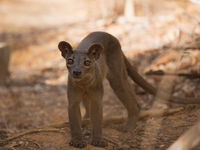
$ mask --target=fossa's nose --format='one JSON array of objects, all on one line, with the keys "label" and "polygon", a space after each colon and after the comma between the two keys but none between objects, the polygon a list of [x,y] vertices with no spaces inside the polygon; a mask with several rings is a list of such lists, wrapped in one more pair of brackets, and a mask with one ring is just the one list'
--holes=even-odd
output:
[{"label": "fossa's nose", "polygon": [[81,71],[77,70],[75,70],[74,69],[73,74],[75,77],[79,77],[81,75]]}]

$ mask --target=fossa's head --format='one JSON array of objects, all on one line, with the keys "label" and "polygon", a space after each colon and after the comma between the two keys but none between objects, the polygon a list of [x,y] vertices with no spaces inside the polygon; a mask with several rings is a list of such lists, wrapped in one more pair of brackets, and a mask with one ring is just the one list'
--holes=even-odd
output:
[{"label": "fossa's head", "polygon": [[82,52],[74,50],[73,50],[72,46],[68,43],[64,41],[61,41],[58,45],[59,50],[61,51],[61,55],[65,58],[66,62],[66,65],[69,72],[69,74],[73,79],[78,80],[79,80],[90,77],[92,73],[93,70],[94,72],[95,62],[95,61],[99,59],[100,56],[103,49],[103,47],[99,44],[93,44],[88,48],[89,49],[84,51],[86,52]]}]

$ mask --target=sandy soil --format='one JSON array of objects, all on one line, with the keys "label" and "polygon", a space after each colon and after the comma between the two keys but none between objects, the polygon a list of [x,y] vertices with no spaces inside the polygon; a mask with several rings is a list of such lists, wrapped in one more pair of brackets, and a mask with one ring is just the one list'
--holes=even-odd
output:
[{"label": "sandy soil", "polygon": [[[151,18],[146,17],[142,17],[134,22],[125,24],[117,22],[102,24],[100,20],[95,21],[88,17],[89,13],[88,8],[94,8],[96,4],[92,2],[86,3],[83,1],[56,0],[46,1],[36,0],[32,1],[28,0],[2,0],[0,3],[0,17],[5,19],[0,19],[0,41],[9,43],[12,53],[10,64],[10,76],[6,86],[0,86],[0,141],[21,132],[39,128],[46,129],[50,125],[68,121],[67,108],[66,86],[67,82],[67,71],[65,67],[65,63],[57,49],[57,43],[64,39],[75,45],[86,35],[90,32],[96,30],[101,30],[109,32],[118,37],[125,53],[143,76],[144,75],[144,71],[151,69],[162,69],[167,71],[177,65],[175,60],[183,55],[179,50],[176,54],[173,49],[162,49],[162,45],[170,45],[175,46],[174,41],[178,45],[184,43],[180,38],[180,34],[190,38],[184,40],[192,39],[189,32],[194,30],[194,35],[199,35],[199,31],[200,27],[196,20],[183,13],[184,8],[190,14],[194,16],[199,13],[199,6],[192,4],[168,2],[167,7],[178,9],[172,15],[169,8],[164,19],[155,15]],[[138,95],[138,101],[142,111],[154,108],[173,107],[184,107],[184,110],[169,116],[152,117],[139,121],[135,130],[130,132],[121,132],[119,123],[110,123],[103,126],[103,134],[110,144],[104,149],[111,150],[165,150],[182,134],[193,125],[199,121],[200,109],[199,105],[190,105],[184,106],[175,104],[165,105],[154,102],[153,98],[133,83],[133,87]],[[12,141],[0,147],[0,150],[9,150],[13,149],[20,150],[72,150],[76,148],[69,147],[70,131],[68,126],[53,132],[42,132],[23,136]],[[114,94],[107,81],[104,82],[105,94],[103,99],[104,109],[104,119],[115,117],[126,117],[126,112],[122,105]],[[173,93],[177,95],[192,97],[198,97],[200,88],[199,79],[191,79],[178,77],[173,83]],[[190,50],[191,57],[186,55],[182,66],[177,71],[182,72],[199,71],[199,54],[198,50]],[[158,88],[162,77],[154,77],[144,76],[150,82]],[[95,148],[89,144],[84,150],[102,150],[105,148]],[[90,134],[85,136],[88,142],[90,141]],[[175,79],[170,77],[166,79],[171,81]],[[91,131],[90,127],[82,129]],[[81,105],[82,114],[84,110]],[[198,145],[195,150],[200,149]]]}]

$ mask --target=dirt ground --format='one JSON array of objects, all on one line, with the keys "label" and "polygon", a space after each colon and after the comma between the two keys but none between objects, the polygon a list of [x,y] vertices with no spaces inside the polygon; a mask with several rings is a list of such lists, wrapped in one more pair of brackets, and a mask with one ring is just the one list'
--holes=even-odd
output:
[{"label": "dirt ground", "polygon": [[[0,19],[0,42],[7,42],[10,46],[12,53],[10,61],[10,77],[5,85],[0,86],[0,150],[72,150],[76,148],[69,147],[70,131],[68,125],[60,127],[55,127],[55,124],[59,124],[68,121],[66,88],[67,84],[67,72],[64,61],[60,55],[57,45],[60,40],[65,40],[75,45],[85,36],[89,33],[93,31],[99,30],[108,32],[116,36],[120,41],[125,54],[141,74],[152,84],[156,87],[162,90],[166,85],[170,85],[168,91],[172,90],[173,95],[191,97],[200,97],[200,82],[199,78],[194,78],[167,76],[168,77],[156,76],[145,76],[145,72],[152,70],[162,70],[167,72],[184,73],[200,73],[200,53],[198,47],[200,40],[200,23],[199,19],[200,9],[200,5],[194,4],[184,1],[179,2],[171,1],[163,1],[162,9],[152,6],[155,13],[143,17],[141,11],[133,22],[127,22],[119,19],[112,22],[102,22],[102,18],[97,15],[91,13],[91,9],[96,7],[96,3],[91,1],[75,0],[76,1],[65,0],[51,0],[47,2],[43,0],[36,0],[32,1],[28,0],[2,0],[0,3],[0,17],[5,19]],[[138,95],[138,102],[141,107],[141,111],[152,109],[184,108],[179,111],[169,115],[161,115],[158,117],[149,117],[138,121],[136,129],[130,132],[123,132],[120,128],[121,123],[111,122],[103,125],[103,135],[108,141],[109,145],[105,148],[97,148],[90,145],[90,134],[91,130],[90,126],[84,127],[83,131],[89,133],[84,135],[88,142],[88,146],[84,150],[165,150],[181,135],[188,129],[199,121],[200,109],[200,105],[182,105],[167,103],[157,100],[155,102],[153,97],[145,92],[136,84],[132,83],[134,89]],[[104,81],[104,87],[105,93],[103,99],[103,107],[104,120],[109,118],[118,117],[126,118],[126,111],[120,102],[114,94],[107,81]],[[34,132],[9,141],[1,146],[1,141],[27,131]],[[200,150],[200,145],[193,149]],[[84,110],[81,105],[81,111],[84,115]],[[184,47],[191,47],[186,49],[183,51]],[[163,16],[157,16],[158,13]]]}]

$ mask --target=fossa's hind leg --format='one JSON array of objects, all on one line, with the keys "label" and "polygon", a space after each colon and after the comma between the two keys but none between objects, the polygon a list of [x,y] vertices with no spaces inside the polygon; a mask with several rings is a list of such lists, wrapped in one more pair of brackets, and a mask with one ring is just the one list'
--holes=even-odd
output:
[{"label": "fossa's hind leg", "polygon": [[117,96],[123,104],[127,110],[128,113],[127,130],[130,130],[135,128],[139,113],[139,108],[136,100],[136,96],[134,92],[134,90],[131,86],[128,80],[128,76],[127,71],[123,60],[122,58],[120,63],[120,61],[116,62],[117,61],[113,62],[114,64],[111,64],[112,62],[109,62],[108,68],[109,66],[109,70],[107,78],[108,79],[111,86]]},{"label": "fossa's hind leg", "polygon": [[83,117],[83,119],[89,119],[90,115],[89,116],[90,112],[90,104],[91,106],[89,99],[85,96],[83,100],[83,104],[85,108],[85,113]]}]

